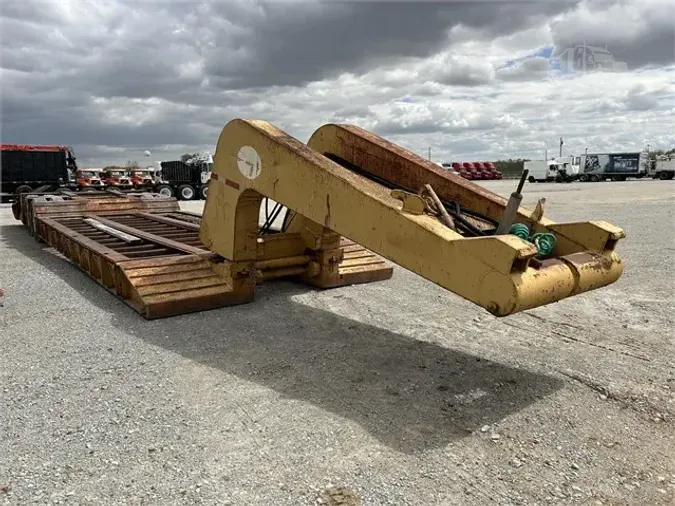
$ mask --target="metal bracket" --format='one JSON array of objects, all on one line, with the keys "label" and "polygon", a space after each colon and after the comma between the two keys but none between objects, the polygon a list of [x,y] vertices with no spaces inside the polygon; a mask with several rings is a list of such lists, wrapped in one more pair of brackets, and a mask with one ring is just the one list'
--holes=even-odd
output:
[{"label": "metal bracket", "polygon": [[531,216],[532,220],[536,222],[538,222],[543,217],[545,210],[544,212],[545,201],[546,203],[546,198],[540,198],[537,203],[534,211]]},{"label": "metal bracket", "polygon": [[423,198],[416,194],[410,193],[399,189],[391,190],[391,196],[403,202],[402,211],[408,213],[416,215],[423,215],[426,208],[426,203]]}]

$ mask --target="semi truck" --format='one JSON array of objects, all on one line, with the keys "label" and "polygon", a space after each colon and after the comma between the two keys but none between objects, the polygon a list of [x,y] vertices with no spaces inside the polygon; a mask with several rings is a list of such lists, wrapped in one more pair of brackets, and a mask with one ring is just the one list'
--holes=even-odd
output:
[{"label": "semi truck", "polygon": [[590,181],[595,182],[608,180],[617,181],[624,181],[628,178],[642,178],[647,175],[649,164],[649,154],[646,150],[641,152],[615,153],[587,153],[580,156],[579,171],[577,179],[582,182]]},{"label": "semi truck", "polygon": [[43,191],[54,188],[73,185],[77,168],[72,148],[68,146],[53,145],[1,144],[1,182],[0,193],[3,198],[14,199],[18,194],[30,192],[39,188]]},{"label": "semi truck", "polygon": [[213,168],[213,157],[209,152],[185,161],[166,161],[156,162],[155,181],[156,181],[155,192],[170,197],[175,196],[180,200],[206,199],[208,191],[208,184]]},{"label": "semi truck", "polygon": [[642,178],[647,176],[650,164],[648,151],[640,152],[614,153],[588,153],[578,156],[563,156],[546,160],[534,160],[524,162],[524,169],[528,169],[529,173],[528,179],[530,183],[551,181],[560,182],[568,182],[577,180],[581,182],[596,182],[609,180],[616,181],[624,181],[628,178]]},{"label": "semi truck", "polygon": [[164,161],[155,163],[155,167],[136,168],[109,167],[105,169],[95,168],[78,169],[72,148],[68,146],[50,145],[2,144],[2,178],[0,186],[0,196],[4,200],[14,200],[18,194],[31,192],[35,190],[50,191],[60,188],[72,190],[112,189],[121,190],[142,190],[153,191],[169,197],[175,196],[181,200],[205,199],[208,192],[208,184],[213,166],[213,157],[211,153],[205,153],[185,161]]}]

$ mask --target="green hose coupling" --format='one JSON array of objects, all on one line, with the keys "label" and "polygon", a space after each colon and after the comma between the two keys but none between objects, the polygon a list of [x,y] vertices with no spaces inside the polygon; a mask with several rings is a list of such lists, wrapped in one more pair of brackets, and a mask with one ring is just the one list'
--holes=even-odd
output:
[{"label": "green hose coupling", "polygon": [[530,235],[531,232],[528,226],[522,223],[514,223],[510,229],[510,233],[525,240],[534,244],[537,249],[536,258],[543,258],[551,254],[551,253],[555,247],[557,240],[554,234],[548,233],[535,233],[534,235]]}]

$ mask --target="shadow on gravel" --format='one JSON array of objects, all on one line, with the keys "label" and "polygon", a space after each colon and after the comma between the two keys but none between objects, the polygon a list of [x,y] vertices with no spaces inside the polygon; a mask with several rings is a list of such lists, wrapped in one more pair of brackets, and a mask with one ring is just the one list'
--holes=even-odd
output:
[{"label": "shadow on gravel", "polygon": [[2,242],[23,252],[61,278],[111,317],[114,326],[149,343],[273,390],[285,397],[311,403],[320,408],[356,422],[380,441],[398,451],[412,453],[444,445],[488,424],[496,422],[561,388],[563,381],[482,359],[478,357],[362,323],[293,301],[291,296],[307,292],[309,288],[287,282],[275,282],[258,288],[255,303],[154,321],[146,321],[77,268],[49,249],[41,249],[22,227],[2,227]]}]

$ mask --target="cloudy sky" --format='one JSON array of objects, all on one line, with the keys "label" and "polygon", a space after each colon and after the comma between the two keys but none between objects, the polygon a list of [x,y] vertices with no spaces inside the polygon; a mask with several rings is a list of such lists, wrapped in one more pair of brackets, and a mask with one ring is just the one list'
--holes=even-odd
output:
[{"label": "cloudy sky", "polygon": [[[143,150],[150,149],[152,160],[170,159],[188,151],[213,150],[221,129],[236,116],[268,120],[304,142],[318,126],[330,122],[352,122],[425,156],[430,146],[433,161],[491,160],[519,156],[535,157],[556,152],[560,135],[565,139],[564,151],[640,149],[648,143],[654,148],[675,148],[675,10],[672,0],[390,2],[293,0],[147,1],[4,0],[0,8],[2,48],[2,142],[72,144],[81,166],[98,166],[132,159],[143,161]],[[565,49],[585,44],[606,48],[618,72],[585,71],[563,72],[553,57]]]}]

